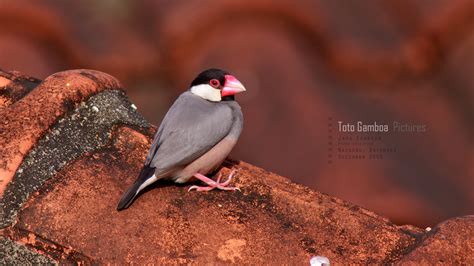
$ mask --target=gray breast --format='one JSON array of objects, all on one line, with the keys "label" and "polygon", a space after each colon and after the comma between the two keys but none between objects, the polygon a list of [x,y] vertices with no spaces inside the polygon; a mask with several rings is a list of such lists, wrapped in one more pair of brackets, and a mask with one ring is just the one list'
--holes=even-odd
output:
[{"label": "gray breast", "polygon": [[178,170],[173,176],[173,180],[178,183],[185,183],[196,173],[200,173],[205,175],[214,170],[223,162],[235,146],[243,128],[243,115],[240,107],[238,103],[234,101],[229,102],[225,102],[221,103],[224,104],[231,108],[232,112],[232,126],[227,136],[220,141],[208,151],[197,159],[182,169]]}]

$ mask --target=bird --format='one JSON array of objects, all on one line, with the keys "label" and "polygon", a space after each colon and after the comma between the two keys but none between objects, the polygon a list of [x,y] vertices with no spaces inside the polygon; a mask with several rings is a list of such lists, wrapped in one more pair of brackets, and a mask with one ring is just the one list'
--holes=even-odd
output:
[{"label": "bird", "polygon": [[231,171],[225,182],[221,182],[221,174],[215,181],[205,175],[216,170],[235,146],[243,128],[243,114],[240,106],[235,99],[236,94],[246,91],[245,87],[236,77],[221,69],[212,68],[204,71],[197,75],[191,83],[188,89],[178,97],[167,112],[154,136],[150,149],[138,177],[131,187],[125,192],[118,203],[117,210],[121,211],[129,207],[144,188],[159,180],[171,180],[177,183],[185,183],[192,179],[197,179],[207,184],[207,186],[192,185],[188,191],[195,190],[200,192],[215,189],[234,191],[241,189],[229,185],[236,171]]}]

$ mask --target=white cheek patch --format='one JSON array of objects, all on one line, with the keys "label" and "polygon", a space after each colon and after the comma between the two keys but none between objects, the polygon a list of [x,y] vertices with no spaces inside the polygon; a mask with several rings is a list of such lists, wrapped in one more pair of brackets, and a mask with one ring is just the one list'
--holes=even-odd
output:
[{"label": "white cheek patch", "polygon": [[221,91],[217,89],[216,89],[211,86],[207,84],[200,84],[202,85],[198,85],[191,87],[190,91],[195,94],[205,99],[210,101],[217,102],[221,101]]}]

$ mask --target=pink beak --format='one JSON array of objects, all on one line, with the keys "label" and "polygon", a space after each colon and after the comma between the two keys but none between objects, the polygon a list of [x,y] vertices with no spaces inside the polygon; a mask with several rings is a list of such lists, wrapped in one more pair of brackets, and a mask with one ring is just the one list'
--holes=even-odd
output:
[{"label": "pink beak", "polygon": [[234,95],[241,92],[246,91],[245,87],[242,84],[242,83],[233,76],[231,75],[225,75],[225,83],[223,88],[221,94],[223,97],[226,96]]}]

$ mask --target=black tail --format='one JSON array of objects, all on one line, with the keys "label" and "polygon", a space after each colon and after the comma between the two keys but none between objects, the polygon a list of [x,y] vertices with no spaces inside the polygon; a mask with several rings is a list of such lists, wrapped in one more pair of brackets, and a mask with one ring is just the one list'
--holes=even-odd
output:
[{"label": "black tail", "polygon": [[119,211],[128,208],[133,202],[137,195],[138,195],[140,186],[154,174],[155,168],[150,167],[148,166],[144,166],[141,171],[139,175],[139,176],[135,182],[124,194],[120,200],[118,204],[117,209]]}]

